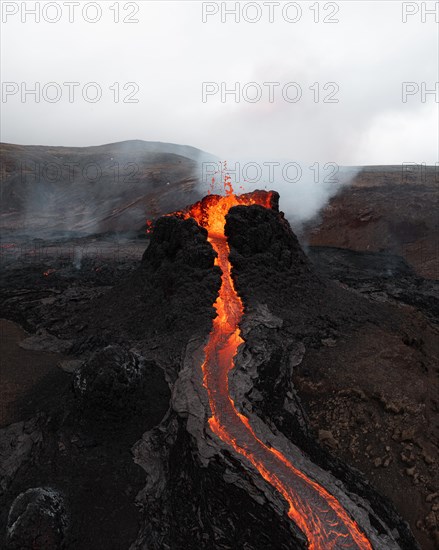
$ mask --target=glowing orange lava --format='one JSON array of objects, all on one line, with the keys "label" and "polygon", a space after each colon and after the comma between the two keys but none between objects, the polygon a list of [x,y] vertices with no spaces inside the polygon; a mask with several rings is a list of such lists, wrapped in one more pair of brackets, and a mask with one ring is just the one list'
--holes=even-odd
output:
[{"label": "glowing orange lava", "polygon": [[234,366],[234,358],[241,343],[239,324],[244,312],[243,304],[234,286],[229,258],[229,248],[225,234],[225,216],[232,206],[258,204],[268,208],[272,207],[272,193],[260,191],[236,196],[229,181],[226,177],[226,196],[210,195],[180,214],[185,218],[192,217],[208,231],[208,239],[217,254],[216,263],[222,270],[222,284],[214,306],[217,313],[205,352],[205,360],[202,366],[204,384],[207,389],[211,411],[209,426],[213,433],[243,456],[257,469],[261,476],[283,496],[289,505],[288,515],[306,535],[310,550],[360,549],[372,550],[371,544],[358,526],[333,495],[298,469],[279,451],[268,446],[258,438],[251,426],[247,417],[238,412],[229,394],[228,374]]}]

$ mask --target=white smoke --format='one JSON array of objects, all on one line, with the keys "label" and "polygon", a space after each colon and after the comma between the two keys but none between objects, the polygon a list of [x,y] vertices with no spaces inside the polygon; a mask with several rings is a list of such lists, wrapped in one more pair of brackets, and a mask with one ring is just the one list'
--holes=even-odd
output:
[{"label": "white smoke", "polygon": [[330,198],[337,194],[341,189],[350,184],[362,167],[344,167],[330,161],[316,162],[312,163],[289,159],[242,158],[223,161],[210,161],[202,163],[200,167],[202,188],[205,194],[209,191],[220,194],[224,194],[224,178],[229,175],[234,191],[239,194],[257,189],[274,190],[280,194],[280,209],[284,212],[294,229],[299,230],[303,224],[315,218],[328,202]]},{"label": "white smoke", "polygon": [[78,247],[75,247],[74,252],[73,261],[73,265],[75,269],[79,270],[81,269],[83,253],[82,248]]}]

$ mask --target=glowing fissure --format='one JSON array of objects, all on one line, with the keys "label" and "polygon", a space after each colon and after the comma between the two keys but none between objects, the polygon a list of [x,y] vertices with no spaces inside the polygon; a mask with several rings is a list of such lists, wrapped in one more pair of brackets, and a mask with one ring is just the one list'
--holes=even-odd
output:
[{"label": "glowing fissure", "polygon": [[209,419],[209,425],[213,433],[245,458],[257,469],[261,476],[282,495],[289,505],[288,515],[306,535],[310,550],[360,549],[373,550],[370,542],[334,496],[291,464],[281,452],[264,444],[256,435],[247,418],[239,412],[230,396],[228,378],[229,372],[234,366],[234,358],[241,343],[239,324],[244,312],[243,304],[234,286],[229,258],[229,248],[225,234],[225,217],[231,206],[258,204],[271,208],[271,193],[258,191],[244,195],[234,195],[230,184],[226,196],[210,195],[181,214],[186,218],[192,217],[208,231],[208,239],[217,254],[215,263],[222,269],[222,283],[214,306],[217,313],[205,352],[205,360],[202,366],[204,386],[207,390],[212,415]]}]

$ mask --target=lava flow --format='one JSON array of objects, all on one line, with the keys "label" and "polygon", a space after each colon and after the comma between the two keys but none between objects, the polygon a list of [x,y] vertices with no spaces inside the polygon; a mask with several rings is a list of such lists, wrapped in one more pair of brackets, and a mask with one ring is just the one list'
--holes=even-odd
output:
[{"label": "lava flow", "polygon": [[226,196],[210,195],[186,210],[177,214],[185,218],[192,217],[208,231],[208,239],[217,254],[215,263],[222,269],[222,284],[214,306],[217,313],[205,352],[205,360],[202,366],[204,384],[207,389],[211,411],[209,427],[221,440],[247,459],[259,471],[260,475],[284,497],[289,506],[288,514],[306,536],[311,550],[359,549],[372,550],[372,545],[356,523],[347,513],[338,500],[325,489],[291,464],[281,452],[268,446],[257,437],[247,418],[239,412],[229,394],[228,374],[233,367],[238,347],[243,341],[240,335],[239,325],[244,312],[243,304],[234,286],[229,258],[229,248],[225,233],[225,216],[232,206],[258,204],[268,208],[272,207],[272,196],[270,192],[260,191],[236,196],[226,178]]}]

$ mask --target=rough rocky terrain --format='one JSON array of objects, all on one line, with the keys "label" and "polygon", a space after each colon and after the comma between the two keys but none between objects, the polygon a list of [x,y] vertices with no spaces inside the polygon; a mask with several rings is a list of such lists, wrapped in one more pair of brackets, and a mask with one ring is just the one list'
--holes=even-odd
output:
[{"label": "rough rocky terrain", "polygon": [[352,250],[376,252],[381,251],[401,256],[411,265],[418,274],[426,278],[439,279],[439,242],[438,238],[439,224],[439,164],[435,166],[373,166],[361,168],[350,185],[344,188],[330,200],[319,216],[309,222],[303,230],[302,238],[312,245],[339,247]]},{"label": "rough rocky terrain", "polygon": [[[199,366],[214,312],[212,307],[219,285],[219,272],[205,234],[193,221],[169,217],[157,221],[149,246],[140,261],[137,247],[131,258],[86,259],[78,268],[58,255],[27,263],[23,260],[8,263],[2,273],[1,295],[5,317],[19,322],[35,336],[22,340],[20,348],[10,343],[11,360],[18,369],[24,353],[59,353],[59,380],[44,376],[25,388],[23,398],[32,404],[25,410],[19,400],[10,404],[1,437],[3,450],[16,441],[18,459],[2,451],[1,544],[15,545],[14,518],[23,518],[21,525],[33,527],[32,516],[21,514],[21,502],[43,502],[36,517],[46,518],[46,509],[56,508],[59,519],[55,525],[44,521],[41,534],[26,526],[21,534],[37,546],[51,534],[67,548],[237,548],[304,548],[303,538],[285,514],[284,503],[235,455],[213,442],[203,428],[206,414],[199,388]],[[229,214],[227,227],[236,284],[247,308],[242,327],[246,340],[230,382],[233,394],[264,436],[304,451],[339,496],[356,494],[368,504],[367,520],[377,542],[390,528],[400,548],[411,550],[417,547],[406,521],[425,550],[434,549],[438,484],[437,459],[437,289],[395,261],[403,275],[388,282],[377,269],[364,274],[358,262],[335,255],[330,251],[306,257],[283,217],[259,207],[235,207]],[[50,388],[51,399],[40,401],[34,397]],[[145,390],[137,395],[139,376]]]}]

